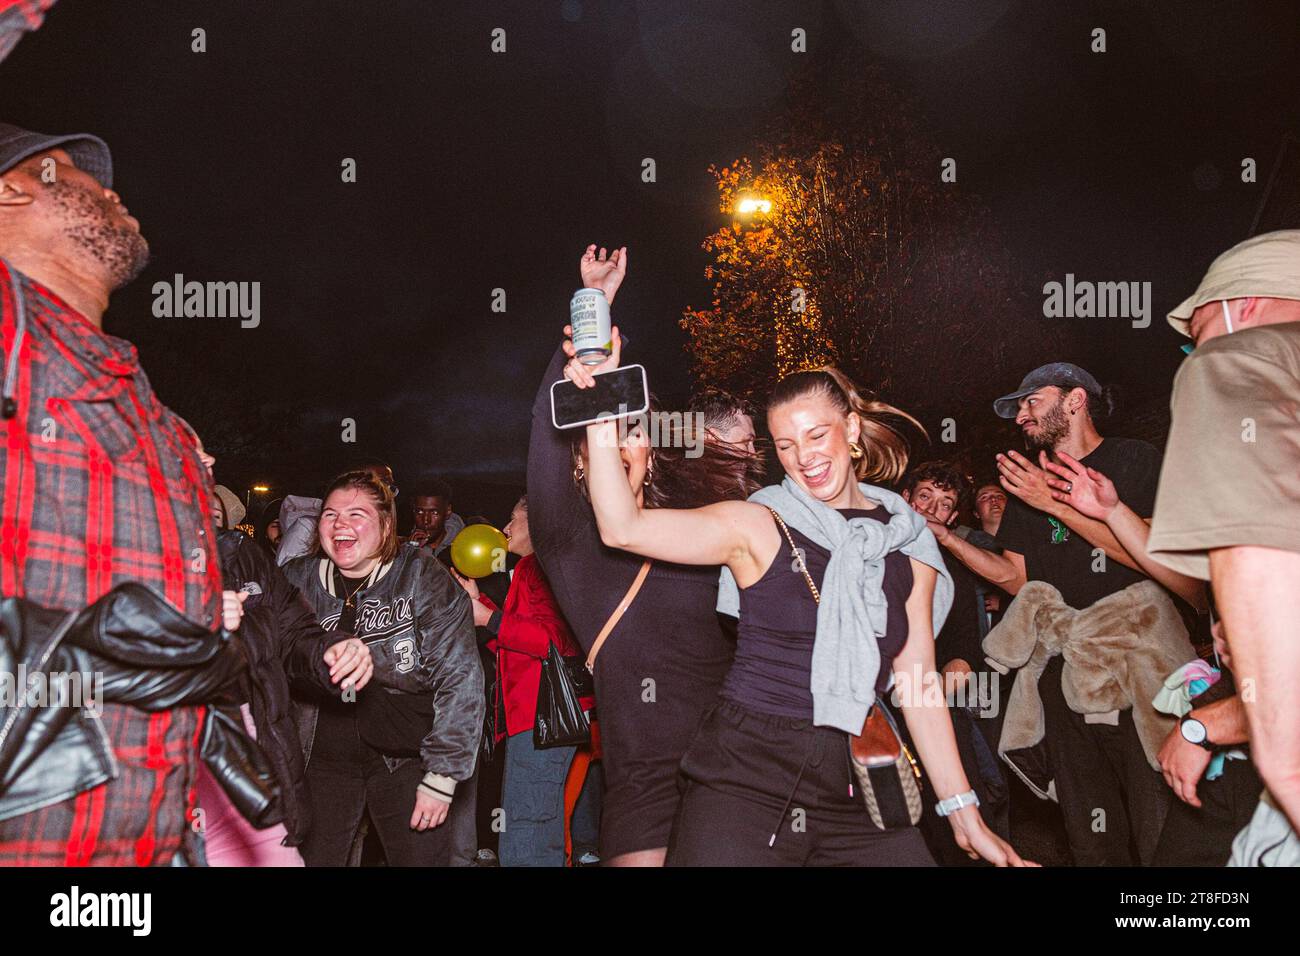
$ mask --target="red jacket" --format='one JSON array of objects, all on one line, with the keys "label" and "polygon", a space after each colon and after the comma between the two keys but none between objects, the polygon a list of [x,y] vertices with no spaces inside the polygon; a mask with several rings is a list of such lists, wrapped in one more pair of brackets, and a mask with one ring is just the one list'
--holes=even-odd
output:
[{"label": "red jacket", "polygon": [[[555,643],[563,655],[580,655],[581,651],[558,607],[535,556],[530,554],[522,558],[515,567],[495,641],[491,643],[496,654],[500,692],[504,700],[505,727],[496,726],[496,739],[532,730],[535,724],[537,698],[541,672],[541,660],[548,652],[550,643]],[[589,709],[595,702],[584,697],[583,707]]]}]

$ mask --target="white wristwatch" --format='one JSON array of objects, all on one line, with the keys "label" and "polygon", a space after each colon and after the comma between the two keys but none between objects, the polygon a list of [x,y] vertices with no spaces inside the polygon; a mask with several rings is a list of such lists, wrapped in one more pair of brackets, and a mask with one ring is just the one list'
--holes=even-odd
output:
[{"label": "white wristwatch", "polygon": [[980,806],[979,800],[974,790],[972,789],[940,801],[935,807],[936,813],[941,817],[946,817],[967,806]]}]

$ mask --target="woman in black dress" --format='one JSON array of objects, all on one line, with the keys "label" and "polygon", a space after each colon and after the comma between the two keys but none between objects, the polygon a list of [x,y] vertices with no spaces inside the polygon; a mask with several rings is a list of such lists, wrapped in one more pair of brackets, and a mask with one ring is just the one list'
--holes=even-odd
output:
[{"label": "woman in black dress", "polygon": [[[678,799],[678,765],[704,714],[714,702],[735,650],[721,628],[715,611],[718,569],[654,562],[641,590],[600,650],[594,670],[606,784],[601,823],[601,857],[604,865],[662,866]],[[556,430],[551,421],[550,386],[561,378],[570,352],[560,349],[548,367],[534,404],[527,477],[531,532],[536,551],[559,605],[586,653],[638,574],[644,559],[602,545],[585,489],[585,449],[573,447],[572,433]],[[685,508],[745,495],[756,486],[757,458],[709,443],[700,457],[687,458],[680,448],[650,448],[644,433],[632,431],[620,449],[628,485],[638,502],[651,506],[672,503]],[[583,285],[602,289],[611,302],[626,270],[626,249],[597,256],[593,245],[582,258]]]}]

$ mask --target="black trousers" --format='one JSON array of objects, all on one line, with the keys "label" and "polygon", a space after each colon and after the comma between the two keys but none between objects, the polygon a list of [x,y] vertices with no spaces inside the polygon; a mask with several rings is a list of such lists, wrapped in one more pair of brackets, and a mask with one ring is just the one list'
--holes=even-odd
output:
[{"label": "black trousers", "polygon": [[1062,657],[1055,657],[1038,682],[1045,715],[1045,736],[1070,850],[1076,866],[1118,866],[1151,865],[1173,795],[1160,773],[1149,765],[1129,710],[1120,711],[1117,725],[1086,723],[1084,717],[1069,708],[1061,688]]},{"label": "black trousers", "polygon": [[1248,824],[1258,805],[1263,785],[1253,764],[1248,760],[1227,760],[1223,774],[1214,781],[1200,780],[1196,789],[1201,808],[1193,807],[1174,797],[1152,863],[1157,866],[1224,867],[1230,857],[1232,844],[1238,833]]},{"label": "black trousers", "polygon": [[414,760],[390,772],[380,753],[364,743],[356,732],[355,720],[336,716],[322,708],[306,776],[314,822],[299,850],[307,866],[345,866],[364,815],[369,815],[389,866],[448,866],[452,838],[449,822],[425,831],[412,830],[410,824],[418,785],[424,774],[419,760]]},{"label": "black trousers", "polygon": [[933,861],[917,828],[881,831],[874,828],[858,796],[849,797],[850,767],[845,734],[834,729],[814,727],[808,721],[758,713],[724,700],[709,711],[680,765],[684,791],[669,843],[668,866],[934,866]]}]

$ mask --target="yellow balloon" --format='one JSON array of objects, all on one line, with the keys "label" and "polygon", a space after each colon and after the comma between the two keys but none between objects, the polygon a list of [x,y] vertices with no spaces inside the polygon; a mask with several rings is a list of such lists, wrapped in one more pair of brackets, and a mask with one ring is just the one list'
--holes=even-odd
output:
[{"label": "yellow balloon", "polygon": [[471,578],[481,578],[497,571],[504,571],[506,567],[507,539],[501,531],[488,524],[475,524],[467,526],[454,538],[450,548],[453,565],[464,575]]}]

